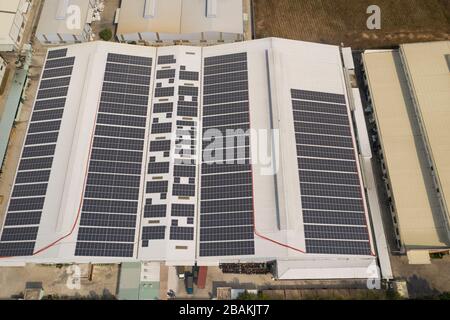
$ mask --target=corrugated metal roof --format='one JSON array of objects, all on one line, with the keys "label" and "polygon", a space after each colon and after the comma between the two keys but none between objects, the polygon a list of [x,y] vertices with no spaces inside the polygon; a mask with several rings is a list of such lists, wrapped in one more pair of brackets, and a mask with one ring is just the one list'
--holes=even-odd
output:
[{"label": "corrugated metal roof", "polygon": [[374,108],[374,114],[383,151],[384,159],[388,169],[391,188],[393,195],[402,240],[406,247],[444,247],[448,245],[448,240],[445,236],[445,225],[441,215],[436,193],[433,187],[431,173],[426,164],[425,154],[418,126],[414,121],[414,111],[408,91],[406,79],[402,69],[400,56],[397,51],[383,52],[367,52],[363,56]]},{"label": "corrugated metal roof", "polygon": [[117,34],[143,33],[147,32],[181,34],[188,34],[206,32],[222,32],[243,34],[242,1],[238,0],[217,1],[216,12],[216,17],[207,17],[206,8],[207,0],[155,0],[153,15],[146,15],[145,10],[150,4],[146,5],[146,0],[124,0],[122,1]]},{"label": "corrugated metal roof", "polygon": [[450,120],[450,71],[446,59],[446,55],[450,54],[450,41],[442,41],[440,42],[406,44],[401,46],[401,51],[410,82],[416,104],[418,117],[420,117],[428,149],[430,150],[436,176],[440,185],[440,190],[447,213],[447,219],[450,220],[450,142],[450,132],[449,128]]}]

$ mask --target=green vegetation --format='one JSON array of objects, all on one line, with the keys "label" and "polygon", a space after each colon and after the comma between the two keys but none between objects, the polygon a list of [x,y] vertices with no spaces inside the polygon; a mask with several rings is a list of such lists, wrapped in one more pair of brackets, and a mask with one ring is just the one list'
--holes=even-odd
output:
[{"label": "green vegetation", "polygon": [[102,30],[99,34],[100,38],[105,41],[110,41],[113,35],[112,34],[112,30],[108,28],[106,28]]},{"label": "green vegetation", "polygon": [[443,293],[438,296],[439,300],[449,300],[450,302],[450,292],[445,292]]},{"label": "green vegetation", "polygon": [[245,291],[245,292],[239,295],[237,299],[238,300],[269,300],[270,298],[266,295],[260,292],[257,294],[250,293],[247,291]]},{"label": "green vegetation", "polygon": [[441,252],[437,252],[439,253],[430,253],[430,258],[433,259],[441,259],[448,254]]}]

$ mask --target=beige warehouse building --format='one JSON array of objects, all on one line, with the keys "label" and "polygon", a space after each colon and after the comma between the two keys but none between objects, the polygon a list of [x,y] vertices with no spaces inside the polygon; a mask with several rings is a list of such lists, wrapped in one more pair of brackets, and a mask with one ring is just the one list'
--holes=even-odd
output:
[{"label": "beige warehouse building", "polygon": [[135,42],[153,44],[172,44],[180,42],[194,44],[212,44],[234,42],[243,40],[244,27],[243,14],[243,0],[122,0],[120,9],[116,12],[117,32],[117,39],[122,42]]},{"label": "beige warehouse building", "polygon": [[450,78],[449,67],[450,41],[401,45],[400,50],[366,51],[363,55],[363,59],[370,100],[372,104],[380,142],[382,163],[385,176],[386,186],[391,203],[391,209],[399,247],[407,253],[410,263],[429,263],[429,253],[447,250],[450,246],[449,233],[450,165],[450,132],[447,127],[450,122]]}]

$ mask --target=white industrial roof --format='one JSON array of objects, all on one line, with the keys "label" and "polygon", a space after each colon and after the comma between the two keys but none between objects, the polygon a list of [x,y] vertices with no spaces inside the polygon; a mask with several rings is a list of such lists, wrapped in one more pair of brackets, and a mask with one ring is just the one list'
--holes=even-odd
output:
[{"label": "white industrial roof", "polygon": [[[165,261],[169,264],[183,264],[216,265],[220,262],[245,261],[264,261],[276,259],[301,261],[310,266],[326,266],[320,276],[324,278],[368,278],[367,267],[376,261],[365,200],[361,189],[364,209],[360,218],[366,221],[366,237],[351,243],[367,243],[365,254],[305,253],[306,247],[299,180],[298,171],[296,144],[292,111],[291,89],[299,89],[340,95],[346,98],[346,86],[338,47],[297,41],[269,38],[260,40],[200,48],[181,46],[159,48],[99,42],[74,45],[67,47],[67,57],[75,56],[75,61],[47,192],[53,197],[46,197],[33,257],[12,258],[5,260],[0,259],[0,264],[23,261],[46,262],[101,262],[143,260],[148,261]],[[195,214],[194,226],[196,231],[194,240],[170,240],[167,232],[164,240],[150,240],[149,246],[143,246],[141,229],[146,226],[159,225],[170,227],[171,217],[149,218],[145,216],[143,208],[149,196],[142,187],[140,191],[133,255],[129,257],[85,256],[75,255],[85,179],[94,127],[108,53],[113,53],[152,58],[151,87],[155,86],[154,90],[167,86],[167,80],[154,77],[154,73],[168,71],[158,60],[170,58],[170,68],[199,73],[199,80],[203,81],[204,71],[200,65],[209,58],[245,53],[248,72],[248,93],[250,125],[253,130],[272,128],[279,131],[279,139],[273,141],[281,151],[276,161],[277,173],[274,177],[269,164],[259,161],[252,164],[254,229],[252,238],[254,242],[254,254],[200,256],[201,244],[196,233],[200,231],[199,212]],[[146,117],[147,124],[145,146],[165,135],[147,134],[151,123],[158,123],[166,117],[158,115],[159,122],[152,121],[157,116],[153,113]],[[178,72],[173,87],[179,91],[181,86],[203,88],[197,81],[179,79]],[[167,200],[152,197],[152,204],[184,202],[188,200],[168,196]],[[172,96],[151,99],[151,104],[178,100],[178,95],[176,90]],[[143,174],[145,182],[166,179],[164,174],[158,175]],[[142,173],[147,170],[147,159],[142,162]],[[361,183],[359,164],[355,162],[358,169],[357,179]],[[253,153],[257,147],[252,141],[251,147]],[[300,277],[308,277],[307,273],[298,273]],[[180,117],[187,122],[193,117]],[[336,245],[340,240],[329,240]],[[214,71],[219,65],[208,68]],[[319,276],[310,274],[313,279]],[[352,126],[350,131],[354,138]]]},{"label": "white industrial roof", "polygon": [[[213,0],[217,2],[216,17],[206,18],[206,6],[207,0],[123,0],[121,6],[117,34],[144,33],[179,34],[189,34],[205,32],[219,32],[243,34],[242,4],[242,0]],[[145,16],[146,1],[154,8],[153,16]]]},{"label": "white industrial roof", "polygon": [[[88,21],[89,6],[90,0],[45,0],[41,13],[38,26],[35,33],[39,35],[54,34],[58,33],[61,34],[73,34],[77,35],[83,32],[87,19]],[[71,18],[71,15],[76,14],[70,6],[76,6],[80,11],[80,24],[79,28],[71,28],[70,24],[78,20],[75,18]],[[64,18],[58,17],[61,14],[65,14]],[[61,10],[61,12],[57,11]]]}]

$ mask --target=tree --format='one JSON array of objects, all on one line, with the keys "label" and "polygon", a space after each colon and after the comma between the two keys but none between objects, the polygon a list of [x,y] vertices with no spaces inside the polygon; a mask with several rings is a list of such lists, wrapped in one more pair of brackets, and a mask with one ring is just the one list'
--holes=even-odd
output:
[{"label": "tree", "polygon": [[105,41],[110,41],[112,37],[112,33],[111,29],[107,28],[103,29],[99,34],[100,38]]},{"label": "tree", "polygon": [[257,294],[249,293],[246,289],[246,291],[240,294],[237,298],[237,300],[268,300],[268,297],[264,294],[261,292],[260,292]]}]

